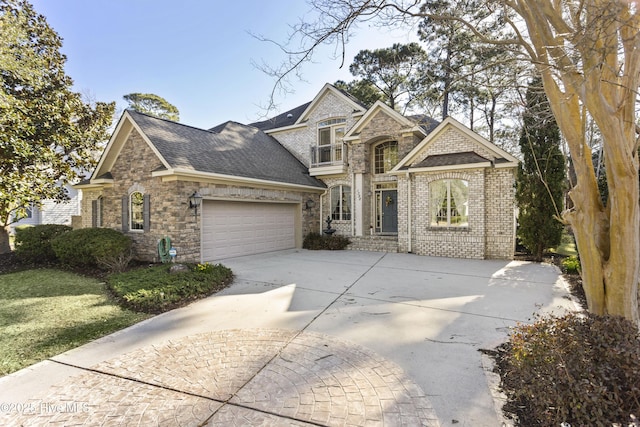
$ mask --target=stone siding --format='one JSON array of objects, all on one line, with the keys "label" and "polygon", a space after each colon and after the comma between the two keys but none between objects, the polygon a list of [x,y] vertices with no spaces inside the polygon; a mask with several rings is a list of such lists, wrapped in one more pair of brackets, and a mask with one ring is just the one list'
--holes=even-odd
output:
[{"label": "stone siding", "polygon": [[[161,162],[139,134],[134,130],[125,143],[111,171],[114,183],[99,189],[85,189],[81,211],[83,227],[92,227],[92,201],[103,197],[103,227],[116,229],[122,232],[122,198],[127,196],[133,191],[140,191],[150,196],[150,227],[148,231],[128,231],[124,232],[134,240],[134,255],[137,259],[152,262],[158,262],[157,245],[161,238],[169,236],[178,253],[178,260],[185,262],[199,262],[201,243],[201,214],[196,218],[193,210],[188,208],[188,198],[196,190],[206,199],[243,200],[286,201],[299,204],[301,211],[302,234],[319,228],[318,218],[320,202],[318,193],[268,189],[191,181],[164,181],[159,177],[151,177],[152,172],[161,166]],[[307,208],[306,200],[313,200],[314,207]]]}]

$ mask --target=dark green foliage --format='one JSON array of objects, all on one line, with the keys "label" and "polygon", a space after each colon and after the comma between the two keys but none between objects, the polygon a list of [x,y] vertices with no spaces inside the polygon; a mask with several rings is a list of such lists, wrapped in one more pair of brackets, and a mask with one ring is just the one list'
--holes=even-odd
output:
[{"label": "dark green foliage", "polygon": [[574,255],[569,257],[562,260],[562,264],[564,271],[568,274],[578,274],[580,270],[580,262],[577,256]]},{"label": "dark green foliage", "polygon": [[164,264],[147,268],[134,270],[110,276],[108,280],[108,285],[110,289],[121,302],[125,306],[135,310],[151,313],[163,312],[189,302],[200,297],[208,295],[225,287],[231,280],[233,275],[230,269],[220,264],[215,265],[205,264],[189,265],[189,271],[170,274],[171,264]]},{"label": "dark green foliage", "polygon": [[621,317],[603,317],[590,314],[570,314],[559,318],[553,317],[542,319],[531,325],[521,325],[513,331],[509,341],[500,347],[497,367],[501,373],[503,390],[509,399],[504,408],[505,412],[516,415],[521,426],[559,426],[563,421],[573,426],[595,426],[628,425],[631,414],[640,415],[640,336],[634,324]]},{"label": "dark green foliage", "polygon": [[131,239],[127,236],[116,230],[105,228],[86,228],[75,230],[60,236],[52,241],[52,247],[59,261],[64,264],[75,267],[86,266],[93,266],[100,267],[103,259],[118,258],[130,251],[132,243]]},{"label": "dark green foliage", "polygon": [[67,225],[48,224],[43,225],[29,226],[22,226],[16,227],[15,250],[18,259],[23,262],[36,263],[44,263],[56,261],[56,256],[51,244],[52,240],[61,235],[69,232],[73,229]]},{"label": "dark green foliage", "polygon": [[323,235],[316,233],[310,233],[303,239],[303,248],[311,250],[343,250],[349,245],[350,241],[347,237],[336,235]]},{"label": "dark green foliage", "polygon": [[[390,107],[402,112],[410,107],[418,93],[422,91],[419,80],[421,74],[419,70],[425,64],[426,53],[418,43],[413,42],[406,44],[395,43],[391,47],[372,50],[362,50],[358,52],[349,68],[351,74],[359,79],[347,84],[340,83],[347,86],[347,91],[357,98],[363,97],[362,102],[366,105],[380,99],[387,103]],[[340,89],[346,89],[339,86]]]},{"label": "dark green foliage", "polygon": [[129,107],[136,111],[156,117],[177,122],[179,121],[179,109],[165,99],[155,94],[141,93],[131,93],[123,96],[123,99],[129,103]]},{"label": "dark green foliage", "polygon": [[563,198],[566,180],[565,169],[565,159],[560,149],[560,133],[549,107],[547,98],[542,90],[541,80],[538,78],[531,82],[527,94],[527,109],[523,115],[523,129],[520,140],[520,144],[523,160],[518,169],[516,198],[520,210],[518,220],[519,224],[518,235],[523,244],[538,261],[542,260],[543,254],[546,249],[557,246],[561,240],[563,225],[557,217],[563,209]]},{"label": "dark green foliage", "polygon": [[112,121],[115,103],[86,103],[80,94],[72,91],[73,81],[64,72],[66,57],[61,53],[62,41],[58,35],[26,0],[0,0],[0,104],[1,108],[0,123],[0,253],[9,252],[6,225],[21,219],[26,213],[26,208],[44,199],[67,200],[68,196],[63,184],[74,181],[84,172],[92,168],[96,164],[95,152],[108,137],[108,131]]},{"label": "dark green foliage", "polygon": [[368,80],[361,80],[357,79],[347,83],[341,80],[336,81],[334,85],[336,88],[356,98],[361,104],[367,108],[372,107],[378,99],[383,102],[387,102],[387,96],[382,92]]}]

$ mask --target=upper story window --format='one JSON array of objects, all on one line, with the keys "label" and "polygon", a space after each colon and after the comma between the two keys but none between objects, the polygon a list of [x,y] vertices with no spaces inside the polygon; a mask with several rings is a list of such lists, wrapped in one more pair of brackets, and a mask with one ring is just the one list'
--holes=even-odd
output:
[{"label": "upper story window", "polygon": [[341,142],[345,132],[346,118],[335,118],[327,120],[318,123],[318,146],[321,146],[335,144]]},{"label": "upper story window", "polygon": [[468,214],[469,186],[468,181],[457,179],[444,179],[432,182],[429,186],[430,196],[430,213],[431,217],[430,224],[433,227],[468,227]]},{"label": "upper story window", "polygon": [[331,188],[330,192],[331,204],[330,202],[331,216],[332,220],[351,220],[351,186],[339,185]]},{"label": "upper story window", "polygon": [[129,228],[131,230],[144,230],[144,195],[140,192],[137,191],[132,193],[129,198],[129,219],[130,223]]},{"label": "upper story window", "polygon": [[383,143],[379,144],[374,147],[374,173],[377,174],[388,173],[398,162],[398,145],[397,141],[388,141]]}]

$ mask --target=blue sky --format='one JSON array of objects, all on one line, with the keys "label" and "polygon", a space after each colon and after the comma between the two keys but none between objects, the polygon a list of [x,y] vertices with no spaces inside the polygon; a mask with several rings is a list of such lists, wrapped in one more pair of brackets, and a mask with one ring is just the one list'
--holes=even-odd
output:
[{"label": "blue sky", "polygon": [[[66,73],[75,81],[74,90],[91,96],[99,101],[116,101],[120,110],[126,106],[121,96],[133,92],[154,93],[165,98],[179,109],[182,123],[203,128],[208,128],[229,120],[247,123],[263,118],[274,80],[251,64],[264,62],[277,67],[284,59],[284,55],[271,44],[258,40],[249,33],[258,34],[279,41],[285,41],[292,25],[309,15],[310,7],[301,0],[235,0],[30,0],[37,12],[42,14],[63,39],[62,51],[67,57]],[[415,31],[404,30],[391,33],[381,29],[362,26],[347,46],[345,66],[340,70],[340,61],[332,59],[333,47],[318,51],[313,62],[302,67],[303,81],[292,80],[294,93],[277,96],[275,100],[279,108],[269,116],[285,111],[311,100],[326,82],[352,79],[347,67],[358,50],[385,47],[415,39]]]}]

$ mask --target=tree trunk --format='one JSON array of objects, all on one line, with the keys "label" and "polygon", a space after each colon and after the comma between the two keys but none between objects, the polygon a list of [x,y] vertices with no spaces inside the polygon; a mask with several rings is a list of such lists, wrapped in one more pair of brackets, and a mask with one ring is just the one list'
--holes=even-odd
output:
[{"label": "tree trunk", "polygon": [[5,254],[10,252],[11,250],[9,239],[9,228],[10,227],[6,226],[0,228],[0,254]]}]

